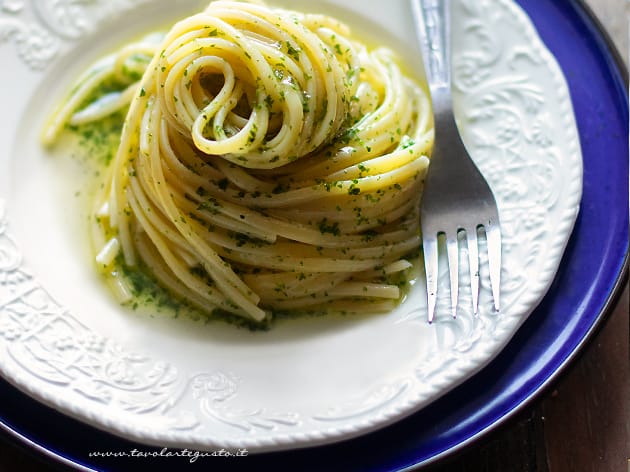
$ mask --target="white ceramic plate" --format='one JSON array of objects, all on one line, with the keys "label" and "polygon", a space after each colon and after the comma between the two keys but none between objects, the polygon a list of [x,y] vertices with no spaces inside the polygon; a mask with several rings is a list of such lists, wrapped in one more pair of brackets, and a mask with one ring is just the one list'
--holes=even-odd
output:
[{"label": "white ceramic plate", "polygon": [[[502,349],[549,288],[573,226],[580,202],[582,169],[580,148],[569,95],[563,76],[522,11],[510,0],[456,0],[454,15],[454,59],[457,112],[466,142],[497,196],[504,238],[502,277],[502,313],[492,312],[486,264],[482,259],[481,315],[473,317],[467,279],[467,257],[463,251],[459,318],[449,317],[447,280],[441,280],[436,323],[427,325],[422,278],[401,306],[392,313],[363,317],[326,317],[281,321],[269,332],[252,332],[219,323],[206,324],[162,315],[148,316],[118,306],[99,280],[88,258],[86,217],[77,195],[85,183],[84,167],[69,156],[49,156],[39,145],[38,135],[46,115],[59,102],[77,74],[98,57],[141,33],[164,27],[205,5],[197,0],[177,2],[132,0],[79,2],[51,0],[13,0],[0,3],[0,56],[3,65],[0,127],[0,371],[4,377],[35,398],[92,425],[144,444],[200,449],[245,448],[252,452],[304,447],[349,438],[386,425],[424,407],[478,371]],[[422,74],[408,1],[353,0],[277,1],[296,9],[331,13],[352,25],[357,34],[373,44],[384,44],[398,51],[411,73]]]}]

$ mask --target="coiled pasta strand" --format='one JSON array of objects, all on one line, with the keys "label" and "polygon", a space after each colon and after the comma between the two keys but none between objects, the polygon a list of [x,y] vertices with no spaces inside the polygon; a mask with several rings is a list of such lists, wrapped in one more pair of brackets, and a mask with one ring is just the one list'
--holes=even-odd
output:
[{"label": "coiled pasta strand", "polygon": [[[90,70],[57,113],[43,136],[46,143],[53,143],[64,124],[95,121],[126,106],[128,110],[117,153],[95,203],[92,236],[103,270],[116,280],[117,291],[128,296],[115,265],[119,252],[129,268],[142,263],[173,294],[208,312],[220,310],[260,322],[276,310],[307,310],[319,307],[363,312],[389,308],[401,298],[401,291],[390,277],[411,267],[405,259],[420,246],[418,207],[433,137],[429,103],[425,90],[401,72],[393,53],[383,47],[372,51],[353,38],[348,27],[328,16],[304,14],[246,2],[214,1],[202,12],[180,21],[165,36],[128,45]],[[121,90],[108,98],[88,99],[100,82],[115,79]]]}]

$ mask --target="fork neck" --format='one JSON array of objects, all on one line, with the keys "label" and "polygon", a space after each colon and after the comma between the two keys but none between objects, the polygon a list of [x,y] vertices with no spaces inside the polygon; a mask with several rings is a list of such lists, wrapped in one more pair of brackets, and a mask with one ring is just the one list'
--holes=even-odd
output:
[{"label": "fork neck", "polygon": [[433,113],[436,121],[435,127],[439,127],[437,121],[444,117],[450,120],[453,115],[453,101],[451,91],[451,83],[442,83],[438,84],[431,84],[430,88]]}]

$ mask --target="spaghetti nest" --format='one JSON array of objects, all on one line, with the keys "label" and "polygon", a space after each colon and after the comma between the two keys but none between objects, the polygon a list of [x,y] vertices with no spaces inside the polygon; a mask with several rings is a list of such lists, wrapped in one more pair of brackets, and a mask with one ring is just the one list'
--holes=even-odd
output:
[{"label": "spaghetti nest", "polygon": [[[411,267],[405,258],[419,250],[418,205],[433,135],[428,98],[420,86],[403,75],[390,49],[370,50],[352,37],[348,28],[331,17],[298,13],[245,2],[213,1],[205,11],[179,22],[159,41],[145,40],[122,49],[86,76],[53,123],[94,121],[122,107],[129,106],[119,146],[102,193],[97,197],[93,230],[98,262],[125,292],[114,264],[119,251],[128,267],[143,263],[165,288],[206,311],[222,310],[261,322],[275,311],[325,309],[362,312],[388,309],[402,298],[395,276]],[[124,90],[79,106],[101,80],[127,76]],[[142,71],[140,81],[132,80],[128,70]]]}]

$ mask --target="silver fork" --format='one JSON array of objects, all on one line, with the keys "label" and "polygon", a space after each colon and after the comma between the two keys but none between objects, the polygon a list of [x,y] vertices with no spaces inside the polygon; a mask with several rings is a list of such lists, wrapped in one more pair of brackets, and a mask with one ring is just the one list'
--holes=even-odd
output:
[{"label": "silver fork", "polygon": [[435,142],[422,199],[421,212],[421,224],[427,285],[428,321],[433,322],[437,298],[438,274],[438,237],[444,233],[449,270],[452,316],[456,317],[459,285],[458,280],[459,232],[465,232],[468,245],[473,311],[478,314],[479,296],[479,263],[478,232],[483,228],[486,234],[490,280],[495,310],[499,311],[501,256],[501,234],[497,206],[492,191],[472,160],[462,140],[455,121],[451,91],[451,61],[450,14],[451,0],[411,0],[432,100],[435,125]]}]

